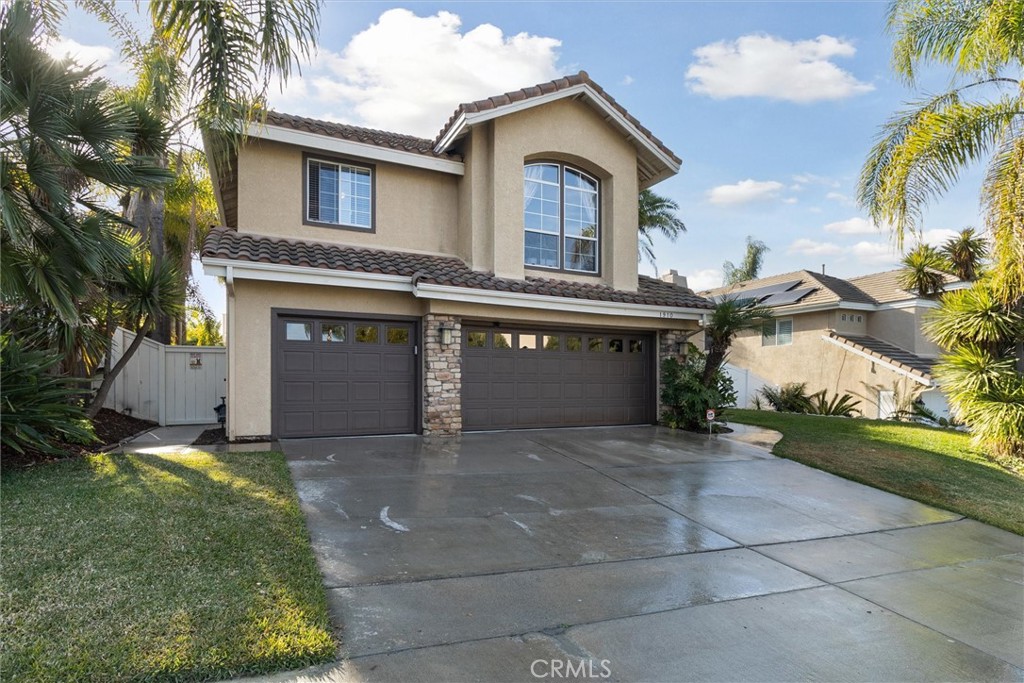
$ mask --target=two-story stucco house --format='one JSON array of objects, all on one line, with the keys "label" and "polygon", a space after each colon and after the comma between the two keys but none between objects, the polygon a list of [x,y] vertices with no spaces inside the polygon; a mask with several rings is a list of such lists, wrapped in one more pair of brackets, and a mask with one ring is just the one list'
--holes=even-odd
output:
[{"label": "two-story stucco house", "polygon": [[678,284],[637,275],[637,193],[678,172],[681,160],[583,72],[572,76],[460,106],[433,140],[274,113],[249,128],[247,142],[230,152],[213,133],[205,135],[223,226],[212,231],[201,252],[205,273],[224,277],[227,285],[228,394],[227,427],[231,439],[256,436],[291,437],[409,433],[450,434],[468,430],[654,423],[657,417],[658,355],[678,352],[680,340],[697,328],[710,303]]},{"label": "two-story stucco house", "polygon": [[[899,284],[900,271],[895,270],[846,279],[804,270],[750,281],[702,292],[714,301],[728,296],[769,306],[776,317],[761,330],[742,333],[730,349],[729,364],[753,373],[763,382],[777,385],[805,381],[810,392],[849,393],[862,399],[859,409],[866,418],[889,418],[894,408],[894,386],[905,394],[918,392],[926,407],[940,417],[949,417],[948,403],[930,372],[940,349],[921,332],[925,313],[937,306],[936,301],[903,289]],[[953,276],[945,275],[947,289],[961,286]]]}]

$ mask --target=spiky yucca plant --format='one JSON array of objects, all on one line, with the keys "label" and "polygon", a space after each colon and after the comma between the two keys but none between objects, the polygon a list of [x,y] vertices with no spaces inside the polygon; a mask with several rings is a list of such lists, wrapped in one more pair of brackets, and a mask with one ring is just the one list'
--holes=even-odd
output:
[{"label": "spiky yucca plant", "polygon": [[905,254],[901,262],[902,267],[899,279],[900,286],[923,297],[935,295],[942,291],[945,283],[945,271],[950,267],[946,258],[935,248],[926,244],[920,244],[914,249]]}]

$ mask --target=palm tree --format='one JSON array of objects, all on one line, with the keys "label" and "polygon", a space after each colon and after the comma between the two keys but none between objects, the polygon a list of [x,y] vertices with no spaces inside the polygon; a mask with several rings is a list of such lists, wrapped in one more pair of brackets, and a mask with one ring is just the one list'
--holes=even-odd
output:
[{"label": "palm tree", "polygon": [[[311,57],[319,30],[320,0],[286,0],[256,3],[237,0],[198,3],[193,0],[155,0],[148,5],[151,34],[143,40],[130,19],[117,5],[101,0],[81,0],[82,4],[111,27],[138,79],[127,100],[152,113],[162,121],[172,140],[157,157],[164,168],[171,167],[170,149],[187,150],[190,146],[181,133],[190,126],[227,132],[229,140],[237,142],[244,131],[237,126],[239,118],[246,122],[255,118],[273,81],[285,82],[301,60]],[[164,187],[133,191],[125,203],[125,217],[151,245],[151,252],[159,259],[165,255],[167,208]],[[164,316],[158,321],[153,336],[165,343],[171,342],[172,321]],[[173,326],[183,330],[183,320]],[[186,278],[191,268],[182,271]]]},{"label": "palm tree", "polygon": [[973,228],[966,228],[945,242],[942,247],[941,252],[948,262],[951,273],[955,275],[962,281],[974,281],[979,277],[982,265],[987,253],[987,243],[985,239],[976,233]]},{"label": "palm tree", "polygon": [[719,370],[724,362],[728,351],[737,335],[744,331],[759,329],[768,321],[773,318],[772,310],[768,307],[756,305],[752,306],[742,303],[737,297],[726,297],[719,300],[707,319],[704,330],[707,353],[701,384],[706,387],[711,387]]},{"label": "palm tree", "polygon": [[887,24],[894,37],[893,66],[906,83],[914,86],[919,68],[937,63],[951,68],[954,86],[949,92],[924,98],[892,118],[884,127],[861,172],[858,198],[877,224],[890,224],[900,246],[906,234],[920,232],[923,209],[930,200],[942,195],[957,181],[962,170],[981,160],[988,164],[980,198],[993,248],[993,285],[1002,300],[1016,304],[1024,295],[1024,215],[1021,204],[1024,193],[1024,85],[1019,77],[1024,66],[1024,32],[1021,28],[1024,0],[892,0]]},{"label": "palm tree", "polygon": [[920,296],[927,297],[940,293],[943,289],[945,284],[945,272],[950,268],[949,263],[938,250],[928,244],[919,244],[916,248],[905,254],[901,262],[903,267],[899,277],[899,283],[902,288],[915,292]]},{"label": "palm tree", "polygon": [[138,249],[113,282],[109,283],[109,293],[118,322],[128,327],[136,336],[113,367],[106,367],[101,384],[86,410],[86,415],[91,418],[99,412],[114,381],[141,345],[146,335],[162,316],[179,314],[183,299],[180,278],[173,265],[155,258],[144,249]]},{"label": "palm tree", "polygon": [[658,233],[674,242],[680,234],[687,231],[683,221],[675,215],[679,208],[677,201],[659,195],[650,190],[644,190],[639,194],[638,211],[639,250],[638,258],[646,257],[650,264],[656,267],[656,262],[653,243],[653,234]]},{"label": "palm tree", "polygon": [[995,453],[1024,457],[1024,377],[1015,366],[1013,355],[1015,343],[1024,337],[1024,317],[1001,301],[989,282],[981,280],[968,289],[945,293],[941,299],[939,308],[928,315],[924,331],[945,350],[934,371],[957,416],[972,427],[977,442]]},{"label": "palm tree", "polygon": [[770,250],[765,243],[759,240],[755,240],[751,235],[746,238],[746,250],[744,258],[740,266],[735,266],[730,260],[723,263],[724,285],[732,285],[751,280],[757,279],[761,268],[763,264],[764,254]]},{"label": "palm tree", "polygon": [[0,291],[5,305],[26,304],[51,310],[65,323],[74,324],[81,320],[80,303],[111,263],[124,263],[129,255],[117,233],[122,229],[119,219],[101,204],[100,192],[119,193],[162,185],[170,178],[151,158],[132,153],[127,143],[137,122],[135,114],[112,96],[112,92],[91,68],[80,68],[67,60],[53,60],[40,48],[42,19],[31,3],[15,1],[0,8],[0,42],[4,47],[0,61],[0,108],[4,113],[4,133],[0,141],[0,281]]}]

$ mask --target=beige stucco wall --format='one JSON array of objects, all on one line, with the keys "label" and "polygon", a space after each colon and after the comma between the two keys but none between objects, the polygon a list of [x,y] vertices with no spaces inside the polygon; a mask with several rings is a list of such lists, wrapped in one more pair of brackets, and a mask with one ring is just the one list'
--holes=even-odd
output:
[{"label": "beige stucco wall", "polygon": [[[473,244],[473,267],[493,263],[493,270],[498,276],[521,279],[525,274],[605,283],[618,289],[635,291],[637,287],[637,203],[638,189],[635,148],[588,106],[578,101],[564,99],[501,117],[472,131],[473,138],[466,150],[469,176],[462,184],[473,188],[473,219],[468,226],[474,233],[467,241]],[[523,168],[524,162],[542,159],[561,160],[578,166],[600,179],[600,276],[579,276],[525,268],[523,261]],[[493,179],[493,205],[478,205],[477,188],[486,187],[480,173]],[[485,149],[489,154],[488,164],[467,158]],[[493,243],[488,243],[487,234],[493,235]],[[482,254],[475,246],[481,244]]]},{"label": "beige stucco wall", "polygon": [[289,238],[334,242],[365,247],[436,253],[456,253],[459,199],[459,176],[394,164],[349,158],[350,161],[375,166],[375,232],[304,225],[303,151],[331,160],[339,157],[280,143],[262,140],[253,140],[240,149],[238,155],[238,231]]},{"label": "beige stucco wall", "polygon": [[877,393],[879,388],[889,390],[896,381],[914,386],[912,381],[882,365],[845,350],[840,346],[822,339],[827,332],[833,311],[792,315],[794,331],[792,345],[762,347],[760,331],[745,332],[737,339],[730,350],[728,362],[741,368],[748,369],[770,382],[779,385],[794,382],[806,382],[809,394],[826,388],[830,397],[835,393],[849,393],[862,402],[858,408],[867,417],[878,418]]},{"label": "beige stucco wall", "polygon": [[898,346],[903,349],[924,357],[936,357],[940,352],[939,347],[924,334],[923,326],[927,313],[930,309],[922,306],[882,310],[871,313],[868,323],[868,334]]},{"label": "beige stucco wall", "polygon": [[336,312],[347,314],[421,316],[425,313],[425,303],[405,293],[245,280],[235,280],[233,297],[229,295],[229,317],[230,331],[228,357],[228,422],[229,438],[270,435],[271,431],[271,309]]}]

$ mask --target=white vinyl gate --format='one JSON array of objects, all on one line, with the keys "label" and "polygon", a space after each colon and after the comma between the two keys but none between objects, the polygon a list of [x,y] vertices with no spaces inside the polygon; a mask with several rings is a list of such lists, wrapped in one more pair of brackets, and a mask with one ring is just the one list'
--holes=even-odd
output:
[{"label": "white vinyl gate", "polygon": [[[226,348],[220,347],[171,346],[145,339],[138,350],[115,380],[103,407],[166,425],[207,424],[216,422],[215,407],[226,394]],[[112,363],[116,363],[125,349],[133,342],[134,334],[119,327],[114,335]]]}]

